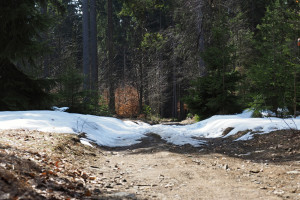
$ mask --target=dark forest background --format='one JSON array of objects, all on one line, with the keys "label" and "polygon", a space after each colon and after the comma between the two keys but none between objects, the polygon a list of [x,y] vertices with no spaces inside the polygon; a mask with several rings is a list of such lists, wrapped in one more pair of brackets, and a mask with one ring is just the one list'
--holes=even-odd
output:
[{"label": "dark forest background", "polygon": [[200,120],[215,114],[230,114],[240,112],[246,108],[251,108],[258,117],[261,110],[270,110],[280,117],[298,114],[300,99],[300,40],[300,4],[298,0],[165,0],[16,0],[0,2],[0,110],[49,109],[53,106],[68,106],[70,112],[87,113],[101,115],[127,117],[150,117],[184,119],[189,113],[198,115]]}]

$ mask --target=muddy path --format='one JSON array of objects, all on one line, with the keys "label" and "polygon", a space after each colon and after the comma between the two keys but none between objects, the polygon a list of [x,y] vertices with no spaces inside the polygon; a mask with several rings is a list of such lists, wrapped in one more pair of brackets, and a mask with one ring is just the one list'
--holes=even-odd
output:
[{"label": "muddy path", "polygon": [[233,142],[234,138],[220,139],[206,139],[206,145],[196,148],[189,145],[179,146],[168,144],[157,135],[151,134],[142,139],[141,143],[133,146],[118,148],[90,147],[80,143],[77,135],[46,133],[34,131],[20,130],[0,131],[0,199],[226,199],[300,199],[300,133],[293,133],[289,131],[279,131],[264,135],[255,136],[253,140]]}]

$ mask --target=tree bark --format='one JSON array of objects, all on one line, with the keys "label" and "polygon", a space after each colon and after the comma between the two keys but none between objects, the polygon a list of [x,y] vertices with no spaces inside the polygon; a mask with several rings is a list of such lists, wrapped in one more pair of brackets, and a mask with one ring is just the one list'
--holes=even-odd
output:
[{"label": "tree bark", "polygon": [[83,89],[85,90],[89,90],[90,88],[90,65],[89,46],[89,0],[83,0],[82,3],[83,18],[82,23],[83,33],[83,73],[85,77],[84,76]]},{"label": "tree bark", "polygon": [[96,92],[98,91],[98,74],[97,55],[97,33],[96,14],[96,4],[95,0],[90,0],[90,42],[91,68],[91,89]]},{"label": "tree bark", "polygon": [[[172,108],[172,118],[177,118],[177,81],[176,64],[176,57],[174,53],[173,64],[173,68],[172,72],[173,80],[173,94],[172,101],[173,99]],[[175,46],[173,43],[173,50],[175,50]]]},{"label": "tree bark", "polygon": [[108,26],[107,35],[107,47],[108,53],[109,73],[109,106],[110,112],[114,114],[115,112],[115,82],[114,73],[113,54],[113,20],[112,13],[113,15],[112,4],[112,0],[107,0],[107,14],[108,12],[107,19],[107,28]]},{"label": "tree bark", "polygon": [[[197,14],[198,12],[197,20],[198,38],[198,49],[200,52],[204,51],[204,40],[203,23],[204,16],[203,13],[203,0],[200,0],[199,3],[199,8]],[[201,76],[205,76],[206,74],[205,64],[202,58],[199,55],[198,67],[199,65],[199,75]]]},{"label": "tree bark", "polygon": [[[50,76],[49,67],[49,56],[47,55],[43,55],[43,62],[42,60],[43,64],[43,74],[44,78],[48,78]],[[41,8],[41,12],[43,15],[47,15],[47,3],[46,3],[44,4],[43,4]],[[48,33],[46,32],[44,33],[42,33],[42,39],[43,41],[47,41],[48,39]]]},{"label": "tree bark", "polygon": [[139,84],[139,114],[142,114],[143,110],[143,105],[144,91],[143,76],[144,76],[143,72],[144,56],[142,53],[142,59],[139,65],[140,69],[139,70],[139,80],[140,78],[139,82],[140,86]]}]

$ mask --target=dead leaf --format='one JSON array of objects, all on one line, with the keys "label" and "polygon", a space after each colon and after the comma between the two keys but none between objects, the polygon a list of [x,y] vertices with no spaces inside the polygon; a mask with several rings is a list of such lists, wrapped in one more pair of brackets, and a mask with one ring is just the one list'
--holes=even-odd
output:
[{"label": "dead leaf", "polygon": [[43,176],[47,176],[47,172],[44,172],[40,174]]},{"label": "dead leaf", "polygon": [[58,165],[59,161],[57,161],[56,160],[55,165],[58,169],[59,166]]},{"label": "dead leaf", "polygon": [[90,191],[88,190],[85,192],[85,196],[91,196],[92,195]]},{"label": "dead leaf", "polygon": [[29,176],[33,178],[35,177],[35,174],[33,173],[28,173]]}]

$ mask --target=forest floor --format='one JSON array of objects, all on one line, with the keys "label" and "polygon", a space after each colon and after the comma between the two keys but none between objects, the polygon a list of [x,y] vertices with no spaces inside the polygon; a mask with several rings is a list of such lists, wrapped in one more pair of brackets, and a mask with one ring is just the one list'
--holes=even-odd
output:
[{"label": "forest floor", "polygon": [[300,199],[300,132],[293,133],[289,130],[273,132],[269,134],[257,135],[252,140],[234,142],[235,137],[214,139],[207,139],[207,144],[201,147],[196,148],[189,145],[179,146],[168,144],[156,134],[150,134],[139,144],[128,147],[116,148],[92,147],[81,144],[78,135],[52,133],[24,130],[2,130],[0,134],[0,199],[127,199],[220,199],[224,200],[245,199]]}]

